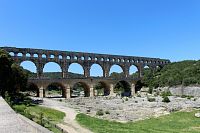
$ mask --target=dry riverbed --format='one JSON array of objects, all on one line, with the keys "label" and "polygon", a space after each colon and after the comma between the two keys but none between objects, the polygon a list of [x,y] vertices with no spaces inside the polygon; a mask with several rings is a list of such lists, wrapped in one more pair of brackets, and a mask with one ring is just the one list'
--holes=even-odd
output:
[{"label": "dry riverbed", "polygon": [[67,99],[61,101],[65,102],[67,106],[76,110],[76,111],[91,115],[92,116],[96,116],[96,112],[103,109],[104,115],[100,116],[97,116],[97,117],[105,119],[118,121],[120,122],[135,121],[149,118],[150,117],[157,117],[163,115],[169,114],[171,112],[182,110],[187,110],[193,108],[200,108],[200,98],[197,98],[199,97],[189,99],[172,96],[169,97],[169,98],[171,102],[170,103],[166,103],[162,102],[162,97],[155,97],[156,101],[154,102],[149,102],[146,97],[141,98],[143,97],[123,98],[124,99],[113,97],[92,97],[84,98],[86,97],[81,98]]}]

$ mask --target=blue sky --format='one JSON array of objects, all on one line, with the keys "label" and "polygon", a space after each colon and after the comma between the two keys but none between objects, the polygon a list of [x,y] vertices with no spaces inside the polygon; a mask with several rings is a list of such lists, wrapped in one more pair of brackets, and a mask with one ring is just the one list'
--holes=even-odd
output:
[{"label": "blue sky", "polygon": [[200,0],[0,0],[0,46],[8,46],[23,47],[38,48],[90,52],[113,54],[128,55],[154,57],[170,59],[172,61],[177,61],[189,59],[200,59]]}]

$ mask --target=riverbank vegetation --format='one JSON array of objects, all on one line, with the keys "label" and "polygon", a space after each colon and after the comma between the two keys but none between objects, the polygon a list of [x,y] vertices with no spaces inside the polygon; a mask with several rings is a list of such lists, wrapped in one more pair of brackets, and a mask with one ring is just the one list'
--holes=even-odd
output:
[{"label": "riverbank vegetation", "polygon": [[23,94],[19,93],[17,93],[14,98],[15,99],[11,99],[9,95],[6,94],[5,99],[9,104],[16,112],[21,114],[22,115],[39,124],[44,127],[54,132],[55,133],[61,133],[62,131],[58,128],[56,128],[56,124],[61,123],[62,123],[65,116],[65,113],[63,112],[48,108],[41,106],[39,106],[39,103],[43,101],[41,100],[37,100],[35,101],[28,97]]},{"label": "riverbank vegetation", "polygon": [[200,84],[200,61],[195,61],[189,60],[187,61],[175,62],[168,65],[167,65],[158,71],[157,71],[153,73],[150,69],[146,69],[144,73],[144,77],[142,81],[142,82],[145,86],[157,88],[157,87],[174,86],[183,85],[181,86],[198,85]]}]

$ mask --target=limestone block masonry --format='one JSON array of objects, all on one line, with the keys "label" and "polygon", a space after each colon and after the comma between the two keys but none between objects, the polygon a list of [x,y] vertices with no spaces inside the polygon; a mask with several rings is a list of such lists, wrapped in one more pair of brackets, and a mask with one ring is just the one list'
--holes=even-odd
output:
[{"label": "limestone block masonry", "polygon": [[[170,63],[170,60],[157,58],[140,57],[134,56],[111,55],[107,54],[88,53],[82,52],[63,51],[53,50],[36,49],[28,48],[4,47],[0,47],[9,53],[17,64],[20,64],[25,61],[30,61],[34,63],[36,67],[37,71],[37,78],[33,79],[29,79],[29,82],[35,84],[38,88],[38,96],[43,97],[45,96],[45,90],[48,85],[52,83],[58,83],[62,86],[63,90],[63,97],[70,98],[70,90],[74,84],[79,83],[84,84],[90,96],[94,96],[95,94],[94,85],[100,82],[104,82],[106,89],[110,90],[110,95],[113,95],[113,89],[119,81],[126,81],[131,88],[131,94],[133,95],[135,94],[134,89],[136,82],[142,78],[145,66],[148,66],[153,72],[159,67],[161,68]],[[45,79],[43,76],[43,69],[45,65],[50,62],[58,63],[62,71],[62,78],[56,79]],[[76,63],[80,64],[83,68],[84,72],[84,77],[76,78],[70,78],[68,72],[69,67],[72,63]],[[121,67],[123,71],[123,76],[118,79],[110,78],[109,75],[110,70],[113,65],[117,65]],[[90,69],[93,64],[97,64],[100,65],[103,71],[103,77],[99,77],[95,78],[90,76]],[[131,66],[135,66],[138,71],[138,78],[132,78],[129,73]]]}]

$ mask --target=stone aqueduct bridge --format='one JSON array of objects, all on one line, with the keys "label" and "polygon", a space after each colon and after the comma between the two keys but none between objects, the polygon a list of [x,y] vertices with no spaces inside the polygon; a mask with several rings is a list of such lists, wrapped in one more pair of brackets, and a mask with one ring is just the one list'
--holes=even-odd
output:
[{"label": "stone aqueduct bridge", "polygon": [[[170,60],[155,58],[140,57],[132,56],[111,55],[105,54],[88,53],[82,52],[61,51],[55,50],[51,50],[35,49],[27,48],[5,47],[0,47],[0,48],[5,50],[10,53],[12,57],[17,64],[21,64],[24,61],[30,61],[34,63],[37,69],[37,78],[33,79],[29,79],[29,82],[34,84],[38,86],[39,92],[39,96],[41,97],[45,96],[45,90],[47,86],[53,83],[57,83],[60,84],[63,90],[63,97],[67,98],[71,98],[71,90],[76,83],[81,83],[85,88],[86,92],[88,92],[90,97],[95,95],[94,91],[94,87],[97,83],[101,83],[109,90],[109,94],[112,95],[114,94],[113,91],[114,86],[120,81],[124,81],[129,84],[131,90],[131,94],[134,95],[135,91],[135,85],[137,81],[142,77],[145,66],[148,66],[154,72],[158,66],[162,68],[165,65],[170,63]],[[42,77],[43,73],[43,67],[49,62],[53,62],[57,63],[60,67],[62,71],[62,78],[56,79],[47,79]],[[68,77],[68,68],[72,63],[76,63],[80,64],[83,68],[84,72],[84,78],[72,78]],[[117,65],[121,67],[125,76],[119,79],[110,78],[109,73],[110,69],[113,65]],[[103,77],[97,77],[95,78],[90,76],[90,69],[93,64],[98,64],[102,67],[103,73]],[[138,78],[134,79],[129,76],[129,70],[132,65],[136,66],[138,70]]]}]

